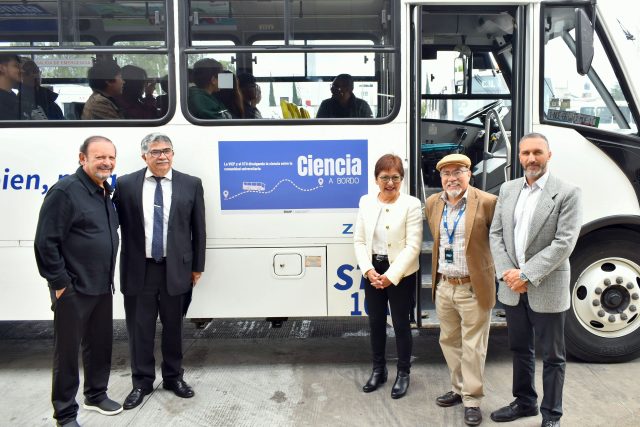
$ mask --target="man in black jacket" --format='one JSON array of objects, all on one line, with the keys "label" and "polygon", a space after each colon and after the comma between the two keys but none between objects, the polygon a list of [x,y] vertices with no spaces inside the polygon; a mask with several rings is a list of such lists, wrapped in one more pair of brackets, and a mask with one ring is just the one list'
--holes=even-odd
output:
[{"label": "man in black jacket", "polygon": [[155,378],[154,340],[158,314],[162,324],[162,368],[163,386],[182,398],[194,397],[194,390],[183,380],[182,357],[182,320],[185,301],[204,270],[206,240],[203,189],[201,179],[171,169],[174,155],[172,141],[165,135],[153,133],[143,138],[141,145],[142,158],[148,166],[136,172],[119,177],[114,198],[122,230],[122,249],[120,259],[120,280],[124,301],[130,348],[133,389],[124,401],[124,409],[132,409],[141,404],[145,395],[152,391]]},{"label": "man in black jacket", "polygon": [[78,353],[81,346],[84,368],[84,408],[97,411],[105,415],[114,415],[122,411],[121,405],[106,396],[111,365],[112,343],[112,304],[114,269],[119,242],[117,233],[118,219],[110,197],[111,189],[107,180],[112,175],[116,158],[116,148],[110,140],[101,136],[93,136],[86,139],[80,148],[80,166],[75,173],[56,183],[48,192],[41,208],[35,238],[35,255],[40,274],[48,281],[54,316],[54,353],[52,395],[54,417],[59,425],[75,426],[78,408],[75,398],[79,386]]},{"label": "man in black jacket", "polygon": [[348,74],[340,74],[334,79],[330,88],[332,96],[331,98],[323,100],[319,107],[316,117],[319,118],[373,118],[372,110],[366,101],[357,97],[353,94],[354,86],[354,81],[352,76]]},{"label": "man in black jacket", "polygon": [[63,120],[64,116],[62,110],[55,102],[59,95],[49,88],[41,85],[41,71],[37,64],[31,59],[21,61],[22,79],[22,85],[20,91],[20,105],[21,111],[24,116],[33,120]]}]

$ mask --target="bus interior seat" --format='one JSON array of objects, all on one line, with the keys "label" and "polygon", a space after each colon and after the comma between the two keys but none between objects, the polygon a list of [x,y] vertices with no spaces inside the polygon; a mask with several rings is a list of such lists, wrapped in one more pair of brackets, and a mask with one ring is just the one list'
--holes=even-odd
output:
[{"label": "bus interior seat", "polygon": [[309,112],[305,109],[285,100],[281,100],[280,104],[284,119],[305,119],[310,118]]},{"label": "bus interior seat", "polygon": [[86,102],[70,102],[64,104],[64,113],[65,119],[70,120],[81,120],[82,116],[83,109]]}]

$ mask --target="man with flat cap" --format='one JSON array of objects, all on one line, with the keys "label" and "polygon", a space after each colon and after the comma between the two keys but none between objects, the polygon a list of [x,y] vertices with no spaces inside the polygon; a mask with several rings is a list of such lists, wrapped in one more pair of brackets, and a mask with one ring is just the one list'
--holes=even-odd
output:
[{"label": "man with flat cap", "polygon": [[497,200],[495,196],[470,186],[471,170],[471,160],[463,154],[450,154],[441,159],[436,166],[441,178],[443,191],[428,198],[426,202],[426,215],[434,241],[432,256],[432,294],[440,324],[440,344],[450,372],[451,390],[435,400],[439,406],[447,407],[464,403],[464,422],[468,425],[479,425],[482,421],[480,406],[483,395],[483,375],[487,349],[491,310],[495,303],[495,271],[489,244],[489,232]]}]

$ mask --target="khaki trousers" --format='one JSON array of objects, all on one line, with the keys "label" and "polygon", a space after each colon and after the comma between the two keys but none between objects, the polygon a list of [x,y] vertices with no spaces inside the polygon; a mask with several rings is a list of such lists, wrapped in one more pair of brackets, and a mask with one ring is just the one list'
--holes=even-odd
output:
[{"label": "khaki trousers", "polygon": [[483,396],[483,378],[490,324],[491,310],[480,308],[470,283],[458,285],[441,280],[437,285],[436,292],[436,310],[440,323],[440,344],[450,372],[452,391],[462,396],[464,407],[479,407]]}]

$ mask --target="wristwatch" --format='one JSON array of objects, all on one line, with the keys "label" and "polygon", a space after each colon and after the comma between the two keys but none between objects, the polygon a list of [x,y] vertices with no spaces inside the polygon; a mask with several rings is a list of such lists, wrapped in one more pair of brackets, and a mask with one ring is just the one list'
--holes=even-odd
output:
[{"label": "wristwatch", "polygon": [[524,281],[525,282],[529,281],[528,277],[521,271],[519,275],[520,280]]}]

